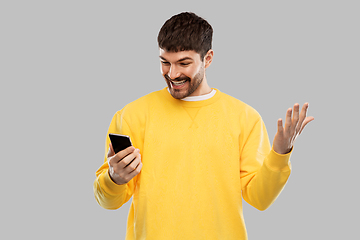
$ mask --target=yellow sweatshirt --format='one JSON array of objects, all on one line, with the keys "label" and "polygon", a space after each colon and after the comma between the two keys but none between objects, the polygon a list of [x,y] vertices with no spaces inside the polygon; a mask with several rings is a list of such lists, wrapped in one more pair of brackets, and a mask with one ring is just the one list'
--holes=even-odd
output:
[{"label": "yellow sweatshirt", "polygon": [[133,196],[128,218],[126,239],[167,240],[204,239],[239,240],[247,238],[242,209],[242,197],[250,204],[260,210],[265,210],[273,203],[283,188],[290,174],[290,154],[279,155],[271,149],[266,129],[261,117],[253,108],[238,100],[217,90],[215,95],[210,99],[193,102],[174,99],[165,88],[159,91],[151,93],[127,105],[115,114],[111,122],[108,132],[129,135],[134,146],[140,149],[143,165],[142,172],[125,185],[116,185],[108,176],[107,154],[109,145],[109,137],[106,141],[105,162],[96,173],[97,177],[94,183],[95,198],[101,206],[107,209],[118,209]]}]

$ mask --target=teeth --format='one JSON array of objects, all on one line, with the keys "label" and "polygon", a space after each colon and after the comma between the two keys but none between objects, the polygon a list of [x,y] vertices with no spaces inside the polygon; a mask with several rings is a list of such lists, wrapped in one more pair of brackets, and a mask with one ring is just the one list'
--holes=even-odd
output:
[{"label": "teeth", "polygon": [[180,81],[176,82],[172,81],[173,84],[176,85],[180,85],[186,82],[186,80],[182,80],[184,81]]}]

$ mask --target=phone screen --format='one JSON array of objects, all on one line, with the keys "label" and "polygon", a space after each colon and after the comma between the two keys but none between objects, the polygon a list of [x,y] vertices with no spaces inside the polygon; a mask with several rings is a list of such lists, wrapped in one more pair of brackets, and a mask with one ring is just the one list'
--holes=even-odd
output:
[{"label": "phone screen", "polygon": [[110,139],[114,150],[115,154],[123,150],[132,145],[131,141],[129,136],[125,135],[115,134],[110,133],[109,136]]}]

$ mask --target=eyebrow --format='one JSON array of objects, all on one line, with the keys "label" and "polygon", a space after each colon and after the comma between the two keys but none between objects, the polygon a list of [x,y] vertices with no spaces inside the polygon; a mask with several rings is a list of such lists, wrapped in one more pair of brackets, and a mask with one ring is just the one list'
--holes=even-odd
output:
[{"label": "eyebrow", "polygon": [[[180,59],[176,62],[179,62],[187,60],[193,60],[193,59],[189,57],[185,57]],[[168,62],[168,60],[161,56],[159,56],[161,59]]]}]

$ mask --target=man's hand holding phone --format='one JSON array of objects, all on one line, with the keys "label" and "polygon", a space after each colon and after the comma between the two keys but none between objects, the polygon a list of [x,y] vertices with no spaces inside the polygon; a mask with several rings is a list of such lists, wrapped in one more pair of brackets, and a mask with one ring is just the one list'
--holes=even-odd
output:
[{"label": "man's hand holding phone", "polygon": [[109,150],[108,155],[109,174],[111,178],[116,184],[120,185],[128,183],[130,180],[140,173],[142,166],[140,151],[139,149],[135,149],[135,147],[131,146],[127,147],[126,149],[122,150],[115,154],[112,144],[110,142],[110,146]]}]

